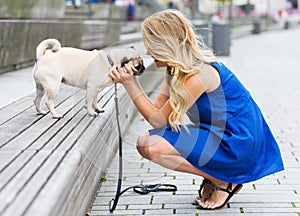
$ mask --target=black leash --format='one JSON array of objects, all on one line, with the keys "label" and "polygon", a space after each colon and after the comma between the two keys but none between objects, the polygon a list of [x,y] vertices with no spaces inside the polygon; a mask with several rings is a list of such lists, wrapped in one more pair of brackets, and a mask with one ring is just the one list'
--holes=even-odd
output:
[{"label": "black leash", "polygon": [[117,91],[117,83],[115,83],[115,91],[114,95],[115,95],[114,99],[115,101],[116,115],[118,131],[119,139],[119,169],[118,182],[117,189],[115,197],[109,203],[109,209],[111,213],[114,211],[117,205],[119,198],[122,193],[121,194],[122,176],[123,169],[122,162],[122,137],[119,120],[119,111]]},{"label": "black leash", "polygon": [[117,83],[115,83],[115,101],[116,115],[118,131],[119,139],[119,166],[118,183],[115,198],[112,198],[109,203],[109,209],[111,213],[114,211],[118,203],[118,201],[121,195],[132,188],[134,192],[143,195],[147,194],[151,192],[166,191],[172,192],[177,191],[177,187],[175,185],[169,184],[161,184],[163,183],[148,185],[137,185],[129,187],[121,191],[122,179],[123,172],[122,157],[122,137],[119,120],[119,110],[117,92]]}]

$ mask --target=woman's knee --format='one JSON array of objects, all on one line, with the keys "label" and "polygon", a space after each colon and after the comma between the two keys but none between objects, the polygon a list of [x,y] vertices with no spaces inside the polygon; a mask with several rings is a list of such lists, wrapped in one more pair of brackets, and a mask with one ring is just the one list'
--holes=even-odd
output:
[{"label": "woman's knee", "polygon": [[139,136],[137,142],[136,148],[140,154],[142,156],[147,159],[152,160],[157,156],[158,152],[157,145],[154,145],[158,142],[153,141],[156,139],[152,137],[151,137],[147,131],[145,134]]},{"label": "woman's knee", "polygon": [[148,155],[150,155],[148,145],[145,143],[148,141],[146,141],[149,136],[149,134],[147,131],[146,133],[139,136],[137,140],[136,148],[140,155],[143,156],[143,157],[148,159]]}]

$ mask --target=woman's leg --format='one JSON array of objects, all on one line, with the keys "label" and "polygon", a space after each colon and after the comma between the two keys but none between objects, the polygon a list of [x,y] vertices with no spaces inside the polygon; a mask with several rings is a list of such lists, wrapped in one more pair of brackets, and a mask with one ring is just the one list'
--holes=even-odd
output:
[{"label": "woman's leg", "polygon": [[203,172],[192,165],[184,158],[182,156],[171,144],[161,137],[156,135],[150,136],[147,131],[145,135],[139,136],[137,144],[137,149],[141,155],[145,158],[166,168],[177,171],[189,173],[201,176],[205,178],[211,179],[212,177]]},{"label": "woman's leg", "polygon": [[[137,143],[137,149],[140,154],[145,158],[166,168],[177,171],[182,172],[198,175],[210,180],[213,184],[219,187],[223,188],[227,188],[228,183],[217,179],[203,172],[195,167],[190,163],[168,142],[163,138],[157,135],[150,136],[148,132],[143,135],[139,136]],[[222,191],[215,191],[211,197],[205,202],[201,202],[204,200],[198,200],[201,206],[207,208],[214,208],[220,206],[227,198],[228,194]],[[233,188],[237,185],[233,184]]]}]

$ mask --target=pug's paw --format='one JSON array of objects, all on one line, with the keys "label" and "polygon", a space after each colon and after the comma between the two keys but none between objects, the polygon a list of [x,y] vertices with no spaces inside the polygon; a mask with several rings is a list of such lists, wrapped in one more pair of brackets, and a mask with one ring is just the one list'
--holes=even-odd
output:
[{"label": "pug's paw", "polygon": [[93,110],[94,111],[90,111],[88,112],[89,116],[95,117],[98,116],[98,113]]},{"label": "pug's paw", "polygon": [[105,110],[101,108],[96,108],[95,111],[97,113],[101,113],[105,112]]}]

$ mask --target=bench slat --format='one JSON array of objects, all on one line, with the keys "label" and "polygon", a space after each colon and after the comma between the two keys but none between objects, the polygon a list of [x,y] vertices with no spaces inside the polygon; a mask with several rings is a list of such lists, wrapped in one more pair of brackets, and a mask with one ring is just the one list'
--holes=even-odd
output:
[{"label": "bench slat", "polygon": [[[40,158],[36,157],[43,162],[41,166],[36,166],[36,168],[30,177],[27,173],[33,169],[27,169],[20,173],[23,174],[18,176],[21,178],[25,178],[25,179],[29,177],[27,184],[22,186],[15,195],[14,202],[9,205],[5,210],[5,213],[9,215],[23,215],[26,211],[26,210],[31,204],[36,196],[46,183],[56,169],[56,168],[64,157],[67,152],[57,151],[53,152],[49,151],[41,151],[37,154]],[[19,179],[19,181],[23,182],[25,180]],[[47,199],[43,205],[46,206]],[[30,167],[34,167],[34,164],[31,164]],[[23,172],[27,170],[26,174]],[[12,190],[9,191],[12,192]]]},{"label": "bench slat", "polygon": [[[0,135],[1,139],[0,144],[0,149],[2,148],[14,139],[25,131],[34,124],[40,120],[44,116],[37,116],[35,110],[33,106],[28,109],[26,109],[23,113],[22,111],[22,115],[17,115],[15,118],[11,119],[8,123],[10,124],[4,124],[0,125]],[[67,89],[69,88],[65,88],[65,90],[60,92],[62,93],[58,96],[57,101],[56,103],[57,109],[58,111],[60,106],[64,101],[70,97],[70,92],[75,90]]]},{"label": "bench slat", "polygon": [[[27,215],[71,215],[66,213],[63,208],[67,201],[67,197],[75,194],[70,191],[75,190],[77,193],[80,188],[75,184],[78,179],[80,172],[78,168],[81,161],[81,153],[76,151],[69,151],[66,155],[50,178],[47,181],[43,188],[38,194],[35,198],[34,202],[31,205],[27,210]],[[77,213],[73,215],[81,215]],[[43,208],[40,207],[43,206]]]},{"label": "bench slat", "polygon": [[[14,137],[7,141],[4,147],[2,147],[4,151],[5,150],[10,150],[17,149],[24,150],[28,148],[32,145],[33,142],[37,139],[49,129],[55,125],[59,125],[59,121],[63,122],[66,121],[64,118],[60,120],[53,119],[50,115],[51,114],[44,116],[37,116],[34,114],[35,110],[31,109],[30,109],[23,115],[19,117],[21,118],[25,115],[30,117],[30,118],[34,122],[29,125],[24,126],[24,127],[23,131],[19,132],[16,130],[17,136]],[[68,110],[67,108],[68,104],[65,103],[58,105],[57,110],[59,112],[63,112],[63,111],[72,114],[72,107],[68,107]],[[17,118],[13,121],[17,122],[21,119]],[[11,124],[10,123],[10,128],[12,128]],[[83,99],[78,99],[81,100]]]},{"label": "bench slat", "polygon": [[31,159],[36,153],[36,151],[3,151],[5,152],[0,152],[1,171],[0,192],[5,186],[5,185],[9,183],[13,178],[15,176],[19,173],[22,169]]},{"label": "bench slat", "polygon": [[[36,154],[25,166],[9,183],[1,192],[0,197],[0,212],[4,212],[4,210],[8,208],[9,205],[16,202],[16,198],[20,195],[19,194],[25,187],[28,183],[28,180],[33,176],[34,176],[37,171],[41,166],[43,163],[47,158],[50,152],[41,151]],[[17,215],[19,214],[14,214]]]},{"label": "bench slat", "polygon": [[28,109],[33,106],[33,102],[32,101],[33,95],[28,95],[28,96],[21,98],[21,99],[14,102],[9,105],[4,107],[1,109],[0,110],[0,125],[1,125],[18,115],[19,115],[25,111],[27,109]]}]

